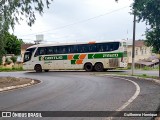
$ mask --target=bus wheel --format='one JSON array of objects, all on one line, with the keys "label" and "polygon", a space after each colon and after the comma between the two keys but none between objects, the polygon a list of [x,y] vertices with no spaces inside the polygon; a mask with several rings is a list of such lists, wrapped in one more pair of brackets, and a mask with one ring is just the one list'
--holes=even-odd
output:
[{"label": "bus wheel", "polygon": [[92,71],[93,69],[93,67],[91,63],[87,63],[84,65],[84,69],[88,72]]},{"label": "bus wheel", "polygon": [[104,71],[104,68],[102,63],[96,63],[94,66],[95,71],[100,72]]},{"label": "bus wheel", "polygon": [[42,72],[42,68],[41,65],[37,64],[36,66],[35,64],[35,71],[38,72]]},{"label": "bus wheel", "polygon": [[45,72],[49,72],[49,70],[44,70]]}]

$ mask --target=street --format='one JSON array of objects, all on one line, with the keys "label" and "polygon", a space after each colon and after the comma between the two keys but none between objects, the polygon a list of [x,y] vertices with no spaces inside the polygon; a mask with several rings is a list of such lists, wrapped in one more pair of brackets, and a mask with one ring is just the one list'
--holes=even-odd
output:
[{"label": "street", "polygon": [[[159,105],[160,97],[160,88],[158,84],[151,81],[143,80],[138,80],[133,78],[129,81],[122,79],[109,76],[96,76],[91,72],[79,72],[63,71],[59,72],[54,71],[46,73],[24,72],[5,72],[0,73],[0,76],[6,76],[23,77],[35,79],[42,81],[38,84],[33,86],[0,93],[0,110],[3,111],[114,111],[123,107],[124,106],[124,111],[156,111]],[[56,120],[66,120],[77,119],[79,120],[83,118],[64,118],[46,118],[51,120],[55,119]],[[129,102],[127,106],[125,106],[123,105],[134,96],[133,101]],[[103,118],[84,118],[85,119],[105,119]],[[11,118],[16,120],[19,118]],[[114,119],[120,119],[119,117]],[[140,119],[144,119],[144,118],[137,118]],[[41,117],[37,119],[42,119]],[[128,117],[124,119],[129,119]],[[137,90],[139,86],[139,90]],[[148,119],[152,118],[145,118]]]}]

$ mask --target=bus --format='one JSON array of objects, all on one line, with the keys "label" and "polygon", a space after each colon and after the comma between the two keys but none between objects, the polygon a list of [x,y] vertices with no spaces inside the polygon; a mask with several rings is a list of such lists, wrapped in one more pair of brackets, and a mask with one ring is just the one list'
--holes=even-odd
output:
[{"label": "bus", "polygon": [[47,72],[50,70],[84,70],[89,72],[92,71],[96,71],[98,72],[111,69],[118,68],[122,68],[127,67],[127,49],[126,42],[118,41],[114,41],[110,42],[98,42],[80,43],[54,44],[40,44],[34,45],[26,49],[23,60],[23,69],[26,70],[35,70],[36,72],[40,72],[44,71]]}]

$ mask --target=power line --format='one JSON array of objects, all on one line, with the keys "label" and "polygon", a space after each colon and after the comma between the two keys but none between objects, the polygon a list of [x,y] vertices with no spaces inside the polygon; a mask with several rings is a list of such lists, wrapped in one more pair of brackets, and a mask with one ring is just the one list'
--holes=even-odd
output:
[{"label": "power line", "polygon": [[45,32],[53,31],[66,28],[71,26],[83,23],[91,20],[96,19],[103,16],[114,13],[115,12],[119,11],[128,7],[129,6],[125,6],[125,7],[120,8],[106,13],[93,17],[87,19],[81,20],[77,22],[76,22],[66,25],[52,29],[40,32],[36,33],[29,34],[23,35],[20,36],[30,36],[38,34],[47,33]]}]

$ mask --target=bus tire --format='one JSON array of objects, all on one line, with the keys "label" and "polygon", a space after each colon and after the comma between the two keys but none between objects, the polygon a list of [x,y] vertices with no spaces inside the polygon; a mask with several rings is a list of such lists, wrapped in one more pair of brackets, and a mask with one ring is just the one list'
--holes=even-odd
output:
[{"label": "bus tire", "polygon": [[49,72],[49,70],[44,70],[44,72]]},{"label": "bus tire", "polygon": [[37,64],[37,66],[36,64],[34,68],[36,72],[42,72],[42,68],[41,65]]},{"label": "bus tire", "polygon": [[91,72],[93,69],[93,67],[91,63],[85,63],[84,68],[87,72]]},{"label": "bus tire", "polygon": [[104,67],[102,63],[96,63],[94,66],[94,70],[98,72],[100,72],[104,71]]}]

